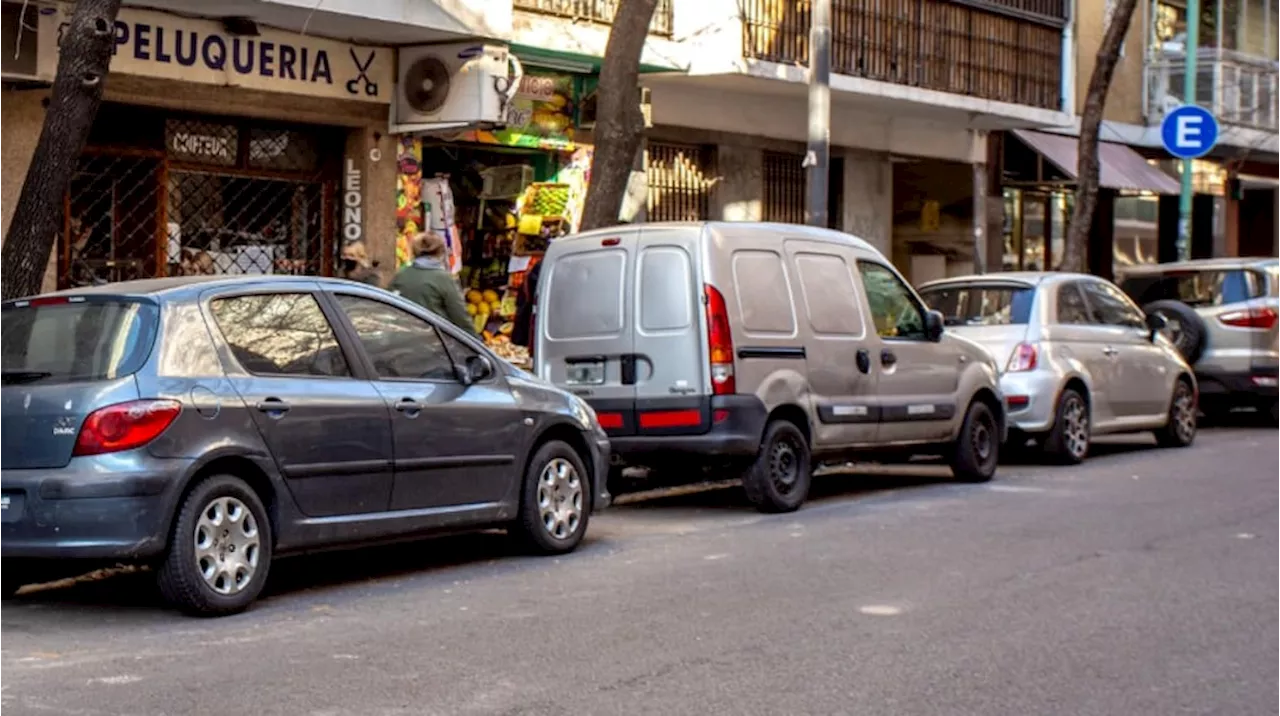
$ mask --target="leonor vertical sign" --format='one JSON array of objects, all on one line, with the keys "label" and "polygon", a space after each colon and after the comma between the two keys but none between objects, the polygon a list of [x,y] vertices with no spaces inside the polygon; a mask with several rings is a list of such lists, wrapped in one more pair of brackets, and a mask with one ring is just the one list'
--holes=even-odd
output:
[{"label": "leonor vertical sign", "polygon": [[[121,8],[114,30],[116,45],[110,68],[114,73],[329,98],[388,104],[393,93],[393,54],[389,48],[358,45],[262,27],[258,36],[237,36],[227,33],[219,22],[127,7]],[[59,41],[69,19],[70,7],[60,5],[56,10],[46,9],[41,16],[42,29],[53,32]],[[56,66],[57,58],[55,49],[40,59],[43,70],[47,61],[50,74]]]}]

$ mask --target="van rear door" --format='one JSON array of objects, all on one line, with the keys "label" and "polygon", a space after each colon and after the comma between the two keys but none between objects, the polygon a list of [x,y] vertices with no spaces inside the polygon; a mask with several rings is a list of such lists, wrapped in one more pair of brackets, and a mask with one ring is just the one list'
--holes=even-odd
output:
[{"label": "van rear door", "polygon": [[535,372],[541,378],[581,396],[597,411],[600,423],[609,435],[635,435],[636,364],[633,357],[634,349],[633,320],[635,300],[634,283],[626,279],[634,274],[639,230],[632,228],[616,233],[562,239],[552,243],[545,258],[544,276],[540,280],[534,352]]},{"label": "van rear door", "polygon": [[633,317],[636,417],[638,433],[644,435],[705,434],[711,427],[710,391],[707,387],[707,364],[703,324],[702,281],[698,267],[700,228],[658,225],[641,227],[638,256],[634,266],[634,284],[637,295]]}]

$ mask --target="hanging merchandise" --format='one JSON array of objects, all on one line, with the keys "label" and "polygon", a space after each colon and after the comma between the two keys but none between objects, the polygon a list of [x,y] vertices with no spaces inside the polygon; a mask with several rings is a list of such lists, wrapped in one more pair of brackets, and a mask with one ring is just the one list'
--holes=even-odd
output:
[{"label": "hanging merchandise", "polygon": [[453,193],[450,185],[449,176],[445,174],[421,181],[422,212],[426,229],[436,233],[445,239],[447,250],[447,267],[455,276],[461,271],[463,260],[463,251],[461,235],[456,223]]},{"label": "hanging merchandise", "polygon": [[397,199],[396,222],[397,227],[396,260],[397,268],[402,268],[410,264],[413,259],[410,244],[412,237],[419,233],[423,225],[421,184],[422,180],[422,140],[409,136],[401,136],[397,148]]}]

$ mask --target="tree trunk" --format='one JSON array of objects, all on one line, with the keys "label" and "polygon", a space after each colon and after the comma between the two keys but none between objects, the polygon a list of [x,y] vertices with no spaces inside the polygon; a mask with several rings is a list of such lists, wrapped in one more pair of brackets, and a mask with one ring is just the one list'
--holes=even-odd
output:
[{"label": "tree trunk", "polygon": [[1059,270],[1074,272],[1084,272],[1088,238],[1097,202],[1099,183],[1099,129],[1103,118],[1106,100],[1120,53],[1137,4],[1137,0],[1118,0],[1100,45],[1084,102],[1078,148],[1077,186],[1074,207]]},{"label": "tree trunk", "polygon": [[0,293],[5,300],[39,294],[51,252],[63,227],[63,203],[76,163],[87,140],[101,100],[114,44],[114,25],[122,0],[78,0],[60,39],[60,52],[56,74],[42,129],[0,255]]},{"label": "tree trunk", "polygon": [[616,225],[632,169],[641,144],[644,127],[644,118],[639,103],[638,78],[641,55],[658,0],[621,0],[618,4],[608,40],[599,78],[596,123],[594,129],[594,152],[588,189],[580,229],[585,230]]}]

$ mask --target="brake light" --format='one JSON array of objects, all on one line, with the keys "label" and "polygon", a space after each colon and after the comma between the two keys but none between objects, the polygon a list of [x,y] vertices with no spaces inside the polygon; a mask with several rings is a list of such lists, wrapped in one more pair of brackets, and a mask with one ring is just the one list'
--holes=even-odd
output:
[{"label": "brake light", "polygon": [[624,424],[622,413],[610,412],[601,412],[597,414],[597,420],[600,426],[604,429],[621,429]]},{"label": "brake light", "polygon": [[722,395],[736,393],[736,384],[734,372],[733,344],[731,336],[727,307],[723,296],[714,286],[706,285],[704,289],[706,304],[706,320],[708,333],[709,359],[713,395]]},{"label": "brake light", "polygon": [[1038,357],[1038,352],[1035,344],[1023,342],[1017,345],[1013,350],[1006,368],[1006,372],[1021,372],[1032,371],[1037,367]]},{"label": "brake light", "polygon": [[88,456],[134,449],[146,445],[158,437],[168,428],[181,412],[181,404],[172,400],[139,400],[108,406],[97,410],[87,416],[79,432],[73,452],[73,456]]},{"label": "brake light", "polygon": [[1226,325],[1235,327],[1255,329],[1269,329],[1276,325],[1278,317],[1276,310],[1267,307],[1253,307],[1249,309],[1230,312],[1219,316],[1219,321]]}]

